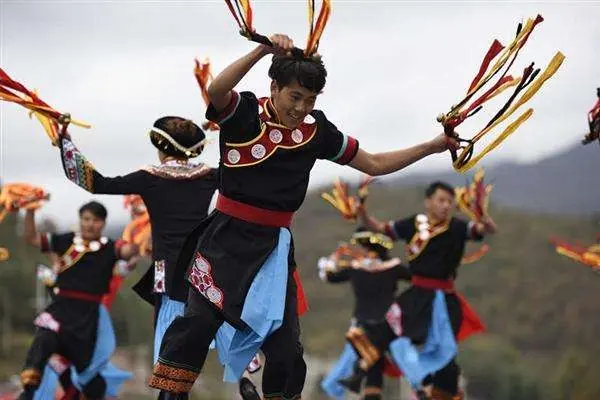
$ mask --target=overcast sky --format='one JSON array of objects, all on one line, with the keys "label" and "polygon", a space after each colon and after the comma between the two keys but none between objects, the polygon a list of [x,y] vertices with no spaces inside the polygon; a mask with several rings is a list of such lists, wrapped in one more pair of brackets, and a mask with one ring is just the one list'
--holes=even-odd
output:
[{"label": "overcast sky", "polygon": [[[509,43],[518,22],[541,12],[545,20],[534,32],[515,65],[513,74],[518,74],[531,60],[543,69],[558,49],[566,55],[566,62],[530,103],[536,113],[520,130],[481,164],[485,165],[501,160],[534,161],[561,151],[579,141],[587,129],[586,114],[595,101],[595,90],[600,84],[600,7],[598,2],[448,2],[354,1],[332,0],[332,16],[319,46],[329,73],[327,85],[317,104],[341,130],[358,138],[363,148],[372,152],[405,147],[433,137],[440,129],[434,117],[458,100],[467,88],[493,38]],[[205,108],[192,72],[194,57],[210,57],[215,73],[253,46],[238,35],[236,25],[223,1],[1,1],[0,41],[1,68],[28,87],[38,89],[40,97],[56,108],[93,124],[93,130],[71,128],[73,138],[90,161],[105,175],[124,174],[156,160],[156,153],[146,134],[155,119],[164,115],[179,115],[201,122]],[[1,107],[1,149],[0,176],[4,182],[24,181],[42,185],[54,195],[44,211],[70,224],[76,220],[76,207],[93,197],[66,181],[62,174],[57,149],[52,148],[38,121],[28,119],[26,112],[16,105],[3,103]],[[254,1],[255,28],[262,33],[286,32],[303,48],[307,34],[306,1]],[[268,94],[267,60],[262,61],[238,86],[261,95]],[[321,183],[351,171],[320,161],[313,172],[312,183]],[[448,154],[427,158],[404,173],[451,168]],[[102,197],[114,219],[125,218],[120,198]],[[217,165],[217,149],[215,144],[206,149],[201,160]],[[483,118],[461,129],[466,137],[485,122]]]}]

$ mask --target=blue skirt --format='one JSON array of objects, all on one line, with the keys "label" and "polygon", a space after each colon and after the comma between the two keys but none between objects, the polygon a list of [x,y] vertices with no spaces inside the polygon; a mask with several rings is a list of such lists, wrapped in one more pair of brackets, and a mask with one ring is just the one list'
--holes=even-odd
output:
[{"label": "blue skirt", "polygon": [[337,400],[341,400],[345,399],[345,388],[337,382],[338,380],[349,377],[353,372],[354,365],[358,359],[358,356],[352,346],[347,343],[340,357],[327,376],[321,381],[321,387],[328,396]]},{"label": "blue skirt", "polygon": [[433,374],[445,367],[457,354],[458,348],[447,311],[444,292],[440,290],[436,290],[431,321],[425,343],[420,349],[413,345],[410,339],[401,336],[390,343],[390,352],[394,361],[402,371],[404,376],[413,388],[417,389],[421,387],[423,381],[428,375]]},{"label": "blue skirt", "polygon": [[[93,355],[89,366],[82,373],[77,373],[74,367],[70,367],[72,381],[75,387],[80,391],[95,375],[100,374],[106,380],[107,386],[107,396],[117,396],[121,385],[124,382],[132,377],[132,373],[120,369],[108,362],[116,347],[116,341],[112,324],[109,313],[105,306],[101,305],[99,309],[98,331]],[[46,365],[40,386],[36,392],[34,399],[39,400],[44,400],[53,399],[58,385],[58,374],[48,365]]]},{"label": "blue skirt", "polygon": [[251,284],[243,306],[241,318],[248,326],[243,330],[237,330],[228,323],[224,323],[217,333],[215,342],[220,361],[224,367],[224,382],[237,382],[241,377],[246,367],[260,348],[268,336],[279,328],[283,322],[288,272],[288,258],[290,247],[291,235],[288,229],[280,228],[278,244],[261,267]]}]

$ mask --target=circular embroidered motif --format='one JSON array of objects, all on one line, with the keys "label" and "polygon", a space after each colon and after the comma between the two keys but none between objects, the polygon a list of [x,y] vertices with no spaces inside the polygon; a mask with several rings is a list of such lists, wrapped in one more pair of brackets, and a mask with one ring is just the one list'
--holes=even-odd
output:
[{"label": "circular embroidered motif", "polygon": [[89,243],[89,249],[94,252],[99,250],[101,247],[101,246],[100,242],[96,241],[93,241]]},{"label": "circular embroidered motif", "polygon": [[417,225],[417,229],[420,231],[425,231],[429,229],[429,224],[427,223],[420,223]]},{"label": "circular embroidered motif", "polygon": [[312,115],[308,114],[304,119],[304,123],[309,124],[314,124],[316,121],[314,117]]},{"label": "circular embroidered motif", "polygon": [[86,249],[86,247],[82,244],[76,244],[74,247],[77,252],[84,252]]},{"label": "circular embroidered motif", "polygon": [[232,164],[237,164],[240,160],[241,159],[241,155],[239,151],[235,149],[232,149],[228,151],[227,156],[228,161]]},{"label": "circular embroidered motif", "polygon": [[276,144],[280,143],[283,139],[283,135],[281,131],[276,129],[274,129],[269,132],[269,139],[270,139],[272,143]]},{"label": "circular embroidered motif", "polygon": [[263,158],[266,154],[266,150],[264,146],[261,144],[255,144],[251,149],[251,153],[254,158],[259,159]]},{"label": "circular embroidered motif", "polygon": [[259,115],[263,113],[264,111],[263,107],[261,107],[263,106],[259,104],[258,107],[258,113]]},{"label": "circular embroidered motif", "polygon": [[296,143],[301,143],[303,139],[303,135],[301,131],[299,129],[295,129],[292,133],[291,136],[292,140]]},{"label": "circular embroidered motif", "polygon": [[429,231],[423,231],[419,232],[419,238],[422,240],[426,240],[430,238],[430,234]]},{"label": "circular embroidered motif", "polygon": [[209,300],[214,303],[220,303],[222,300],[222,293],[216,288],[212,286],[209,286],[206,291],[206,295]]},{"label": "circular embroidered motif", "polygon": [[199,271],[205,273],[209,273],[210,268],[208,263],[207,263],[205,259],[201,258],[196,258],[195,262],[195,266],[197,267]]},{"label": "circular embroidered motif", "polygon": [[426,215],[422,214],[418,214],[416,217],[416,221],[419,223],[427,223],[428,221],[428,219]]}]

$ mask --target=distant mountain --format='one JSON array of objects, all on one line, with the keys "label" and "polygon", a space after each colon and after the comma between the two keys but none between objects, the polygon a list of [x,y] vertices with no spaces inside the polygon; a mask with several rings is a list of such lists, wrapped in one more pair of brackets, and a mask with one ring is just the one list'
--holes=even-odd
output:
[{"label": "distant mountain", "polygon": [[[495,204],[525,211],[544,213],[575,214],[600,213],[600,147],[595,144],[584,146],[578,144],[559,154],[541,160],[533,164],[509,163],[501,163],[486,169],[486,178],[494,184],[493,200]],[[424,185],[434,180],[443,180],[456,185],[463,185],[466,179],[464,175],[449,172],[443,173],[412,174],[386,181],[388,185],[412,186],[417,185]]]}]

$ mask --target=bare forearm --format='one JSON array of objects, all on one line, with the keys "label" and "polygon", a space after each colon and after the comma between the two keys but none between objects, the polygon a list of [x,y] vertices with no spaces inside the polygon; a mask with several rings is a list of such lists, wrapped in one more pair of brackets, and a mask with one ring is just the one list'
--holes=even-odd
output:
[{"label": "bare forearm", "polygon": [[215,77],[207,89],[210,100],[214,107],[219,110],[226,106],[229,99],[230,93],[241,80],[255,64],[267,54],[263,46],[259,46],[244,56],[234,62],[224,69],[220,74]]},{"label": "bare forearm", "polygon": [[409,148],[393,151],[374,154],[375,170],[373,175],[384,175],[398,171],[410,165],[435,152],[432,148],[429,143],[423,143]]},{"label": "bare forearm", "polygon": [[24,237],[27,242],[32,245],[39,246],[39,236],[37,232],[35,221],[35,212],[32,210],[27,210],[25,214],[24,223]]},{"label": "bare forearm", "polygon": [[358,214],[361,221],[364,226],[369,230],[373,232],[381,233],[385,233],[385,223],[382,222],[371,216],[367,214],[366,210],[362,209]]}]

